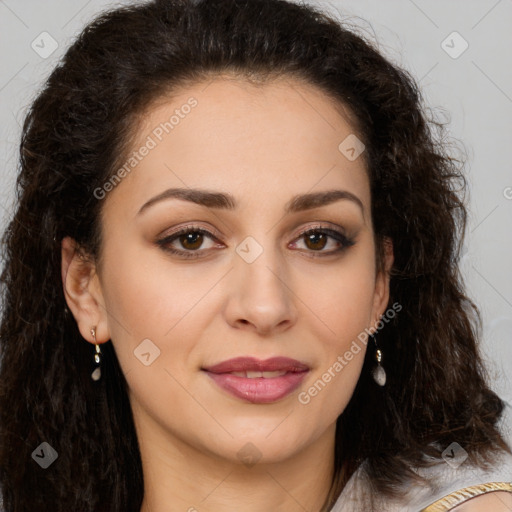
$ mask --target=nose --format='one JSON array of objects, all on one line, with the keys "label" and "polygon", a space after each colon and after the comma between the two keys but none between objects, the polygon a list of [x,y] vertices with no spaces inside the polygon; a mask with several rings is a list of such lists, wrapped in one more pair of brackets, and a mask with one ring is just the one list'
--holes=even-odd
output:
[{"label": "nose", "polygon": [[278,333],[288,329],[296,323],[298,315],[296,304],[297,298],[293,291],[293,286],[284,267],[284,262],[269,250],[265,250],[254,262],[249,263],[235,255],[234,269],[230,273],[229,294],[225,309],[226,320],[233,327],[266,335]]}]

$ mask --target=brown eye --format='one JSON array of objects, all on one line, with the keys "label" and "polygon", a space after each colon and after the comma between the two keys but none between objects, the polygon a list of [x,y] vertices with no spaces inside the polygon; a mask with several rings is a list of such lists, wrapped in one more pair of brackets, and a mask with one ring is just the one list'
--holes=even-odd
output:
[{"label": "brown eye", "polygon": [[176,256],[184,258],[195,258],[204,257],[210,253],[212,249],[217,248],[222,244],[216,243],[217,237],[208,231],[200,227],[189,226],[182,229],[177,232],[156,241],[157,245],[161,247],[164,251]]},{"label": "brown eye", "polygon": [[343,253],[347,249],[355,244],[355,241],[346,237],[343,233],[327,228],[319,226],[302,232],[292,245],[296,249],[302,249],[312,257],[321,256],[326,256]]},{"label": "brown eye", "polygon": [[328,238],[326,234],[319,232],[304,235],[305,242],[307,247],[312,250],[322,250],[326,246]]},{"label": "brown eye", "polygon": [[203,234],[198,232],[190,232],[180,236],[179,240],[183,248],[190,250],[196,250],[200,248],[203,244],[204,238]]}]

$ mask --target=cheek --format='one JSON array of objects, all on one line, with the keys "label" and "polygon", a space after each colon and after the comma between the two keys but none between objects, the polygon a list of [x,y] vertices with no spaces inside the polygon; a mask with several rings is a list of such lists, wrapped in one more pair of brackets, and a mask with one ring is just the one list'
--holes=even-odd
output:
[{"label": "cheek", "polygon": [[[364,271],[360,274],[340,272],[337,277],[333,276],[331,280],[325,282],[322,293],[316,293],[312,304],[314,304],[314,315],[310,316],[310,325],[305,327],[316,335],[317,345],[315,349],[319,355],[319,363],[297,397],[298,402],[306,414],[308,418],[322,418],[319,423],[310,427],[319,429],[334,422],[343,411],[351,398],[360,376],[367,348],[367,335],[365,331],[371,324],[371,310],[373,298],[373,288],[371,280],[366,278]],[[366,275],[370,274],[366,268]]]},{"label": "cheek", "polygon": [[297,295],[308,307],[312,314],[323,327],[320,332],[325,333],[325,341],[341,352],[346,344],[371,325],[375,290],[374,260],[369,256],[370,249],[356,252],[348,253],[346,258],[340,260],[338,264],[322,268],[303,268],[298,270],[295,281],[296,285],[295,290]]},{"label": "cheek", "polygon": [[[131,324],[131,330],[137,330],[142,335],[146,335],[145,329],[149,329],[156,336],[163,336],[200,301],[215,282],[216,276],[207,271],[200,271],[194,264],[186,265],[178,265],[166,256],[164,252],[154,248],[149,249],[145,244],[135,241],[132,246],[128,246],[121,256],[113,258],[112,249],[106,248],[105,259],[108,263],[104,270],[106,305],[112,313],[116,313],[124,318],[126,322]],[[112,239],[111,248],[117,242]],[[127,236],[135,239],[133,234]]]},{"label": "cheek", "polygon": [[156,347],[154,351],[160,351],[154,365],[159,366],[164,362],[172,345],[173,358],[183,358],[193,347],[187,341],[199,336],[198,314],[207,314],[202,306],[203,299],[215,283],[214,276],[205,275],[192,277],[192,268],[187,272],[165,262],[165,258],[160,257],[151,259],[140,250],[125,250],[120,258],[113,259],[106,255],[105,260],[109,262],[104,270],[103,288],[111,338],[121,365],[126,372],[141,365],[137,358],[138,347],[146,340],[150,340]]},{"label": "cheek", "polygon": [[321,276],[318,272],[314,275],[308,274],[299,292],[311,306],[308,329],[315,334],[318,344],[316,349],[322,352],[322,359],[299,397],[299,402],[310,410],[312,416],[325,414],[327,423],[334,420],[343,411],[351,397],[360,375],[367,347],[367,335],[365,331],[372,325],[372,310],[375,289],[373,260],[364,253],[348,258],[335,270]]}]

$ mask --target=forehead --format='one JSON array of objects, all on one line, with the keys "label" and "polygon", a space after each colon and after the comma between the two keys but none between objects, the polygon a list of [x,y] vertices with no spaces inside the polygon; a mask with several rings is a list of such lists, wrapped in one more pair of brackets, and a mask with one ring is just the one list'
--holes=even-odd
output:
[{"label": "forehead", "polygon": [[134,207],[139,206],[153,194],[161,193],[164,189],[177,186],[227,191],[257,205],[288,202],[291,195],[342,187],[358,195],[365,205],[369,202],[369,185],[363,156],[353,159],[347,157],[345,140],[351,142],[356,135],[348,110],[314,86],[291,79],[282,79],[256,85],[243,80],[218,77],[212,81],[199,82],[177,90],[170,97],[161,97],[148,108],[140,118],[134,139],[124,163],[132,159],[122,183],[113,191],[113,195],[130,195]]}]

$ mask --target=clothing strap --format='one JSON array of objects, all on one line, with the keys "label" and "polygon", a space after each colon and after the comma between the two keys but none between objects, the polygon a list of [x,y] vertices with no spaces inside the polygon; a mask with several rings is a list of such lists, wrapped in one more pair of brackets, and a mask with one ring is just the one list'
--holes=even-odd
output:
[{"label": "clothing strap", "polygon": [[490,492],[503,491],[512,492],[512,482],[491,482],[489,483],[481,484],[468,487],[458,490],[434,502],[421,510],[420,512],[446,512],[466,501],[477,496]]}]

